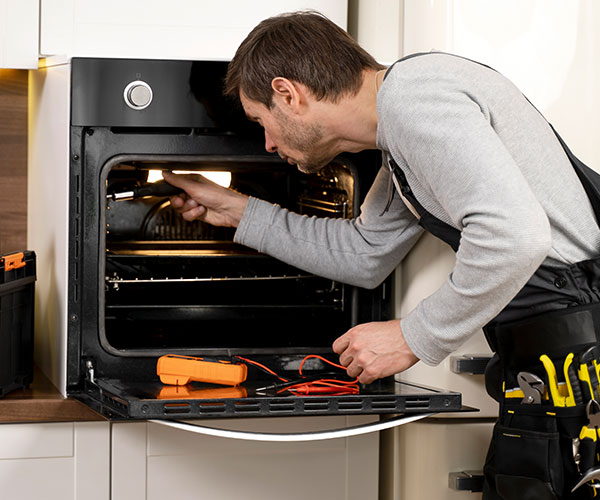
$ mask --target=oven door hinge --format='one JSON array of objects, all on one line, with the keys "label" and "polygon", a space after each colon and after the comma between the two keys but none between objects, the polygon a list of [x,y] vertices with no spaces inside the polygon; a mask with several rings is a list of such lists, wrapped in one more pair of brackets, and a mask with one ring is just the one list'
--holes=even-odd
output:
[{"label": "oven door hinge", "polygon": [[87,360],[86,362],[87,376],[87,380],[91,383],[95,385],[95,381],[94,370],[93,362],[91,360]]}]

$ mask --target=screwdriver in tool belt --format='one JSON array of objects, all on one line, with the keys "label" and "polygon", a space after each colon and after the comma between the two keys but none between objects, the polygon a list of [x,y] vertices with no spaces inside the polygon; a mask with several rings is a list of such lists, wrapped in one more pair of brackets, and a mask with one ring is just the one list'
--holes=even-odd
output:
[{"label": "screwdriver in tool belt", "polygon": [[163,180],[157,181],[158,182],[144,184],[122,192],[114,192],[106,195],[107,199],[111,199],[115,201],[122,201],[138,199],[139,198],[151,196],[160,197],[174,196],[183,192],[181,189],[170,184]]},{"label": "screwdriver in tool belt", "polygon": [[[553,405],[557,407],[563,407],[567,406],[567,402],[572,403],[568,396],[562,395],[559,389],[558,380],[555,366],[551,359],[546,354],[542,354],[539,358],[543,365],[548,378],[548,387]],[[574,402],[570,405],[573,406]]]},{"label": "screwdriver in tool belt", "polygon": [[568,392],[567,401],[566,406],[574,406],[584,402],[584,397],[580,385],[575,366],[573,365],[574,353],[569,353],[565,359],[563,369]]},{"label": "screwdriver in tool belt", "polygon": [[596,354],[597,350],[595,346],[592,346],[581,354],[579,357],[579,364],[578,375],[583,384],[586,400],[592,400],[597,399],[600,394],[596,358],[597,358]]}]

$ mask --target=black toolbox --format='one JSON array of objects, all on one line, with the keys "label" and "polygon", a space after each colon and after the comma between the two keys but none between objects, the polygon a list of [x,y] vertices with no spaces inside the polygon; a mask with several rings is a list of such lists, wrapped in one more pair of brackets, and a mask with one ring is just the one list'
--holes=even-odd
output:
[{"label": "black toolbox", "polygon": [[33,378],[33,361],[34,297],[36,274],[36,260],[34,251],[24,251],[0,256],[0,397],[14,390],[28,387]]}]

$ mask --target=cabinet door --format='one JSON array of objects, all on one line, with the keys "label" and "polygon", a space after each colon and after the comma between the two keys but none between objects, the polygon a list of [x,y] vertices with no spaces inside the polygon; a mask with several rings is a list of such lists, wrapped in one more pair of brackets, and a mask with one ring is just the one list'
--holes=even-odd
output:
[{"label": "cabinet door", "polygon": [[[40,53],[47,55],[64,54],[70,56],[164,59],[230,59],[241,42],[254,26],[265,18],[281,13],[306,8],[305,0],[262,0],[258,3],[245,0],[222,0],[215,2],[192,0],[178,0],[170,3],[159,0],[148,0],[141,2],[114,0],[104,0],[100,2],[81,2],[74,0],[42,0]],[[313,0],[310,7],[322,12],[345,29],[347,13],[347,0]]]},{"label": "cabinet door", "polygon": [[80,499],[93,500],[109,500],[109,437],[110,431],[109,422],[34,424],[0,424],[0,484],[2,484],[2,498],[8,500],[72,500]]},{"label": "cabinet door", "polygon": [[[356,500],[375,499],[378,495],[379,432],[348,438],[312,442],[284,443],[246,441],[200,435],[151,423],[115,423],[112,432],[112,500],[182,500],[192,498],[209,498],[213,500],[227,500],[234,498],[269,500],[304,500],[308,498],[335,500]],[[356,416],[350,417],[329,416],[325,417],[298,417],[257,419],[201,421],[200,425],[259,432],[307,432],[362,424],[377,420],[372,416]]]},{"label": "cabinet door", "polygon": [[409,424],[394,430],[397,436],[394,444],[396,448],[395,452],[393,485],[394,499],[401,500],[425,499],[448,500],[475,500],[481,498],[481,492],[459,491],[449,486],[449,473],[472,471],[482,472],[493,429],[493,422],[481,420],[456,421],[449,423],[440,419],[430,419],[422,422]]},{"label": "cabinet door", "polygon": [[39,0],[0,0],[0,68],[29,69],[37,69],[38,65],[39,15]]}]

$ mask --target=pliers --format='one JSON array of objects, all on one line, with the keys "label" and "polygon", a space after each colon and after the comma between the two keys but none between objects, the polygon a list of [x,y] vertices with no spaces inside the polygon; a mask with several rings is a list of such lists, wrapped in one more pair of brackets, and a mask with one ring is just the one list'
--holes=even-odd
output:
[{"label": "pliers", "polygon": [[522,404],[541,404],[544,393],[544,382],[536,375],[529,372],[519,372],[517,376],[517,380],[524,397],[523,396]]}]

